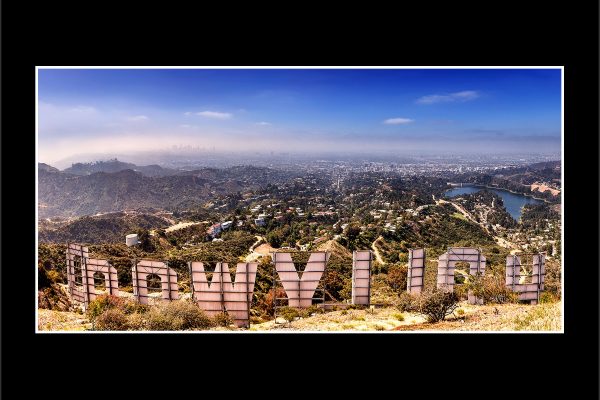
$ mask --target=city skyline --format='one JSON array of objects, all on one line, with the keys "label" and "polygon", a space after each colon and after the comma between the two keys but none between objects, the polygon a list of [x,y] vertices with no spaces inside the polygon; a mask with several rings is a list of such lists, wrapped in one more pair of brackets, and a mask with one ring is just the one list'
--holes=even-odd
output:
[{"label": "city skyline", "polygon": [[38,79],[38,161],[51,163],[80,154],[112,154],[163,150],[178,146],[209,148],[219,151],[283,151],[296,152],[335,151],[347,152],[416,151],[504,152],[559,153],[561,137],[561,69],[149,69],[39,69]]}]

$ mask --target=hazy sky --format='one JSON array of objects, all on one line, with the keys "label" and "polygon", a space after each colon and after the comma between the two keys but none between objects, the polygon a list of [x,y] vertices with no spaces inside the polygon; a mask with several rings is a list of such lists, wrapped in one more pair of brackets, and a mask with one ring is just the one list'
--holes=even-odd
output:
[{"label": "hazy sky", "polygon": [[560,152],[561,106],[560,70],[371,70],[40,70],[38,83],[39,161],[50,163],[81,153],[108,153],[153,150],[179,145],[189,145],[224,150],[309,151],[313,150],[368,151],[386,150],[395,151],[425,150],[503,152],[509,151]]}]

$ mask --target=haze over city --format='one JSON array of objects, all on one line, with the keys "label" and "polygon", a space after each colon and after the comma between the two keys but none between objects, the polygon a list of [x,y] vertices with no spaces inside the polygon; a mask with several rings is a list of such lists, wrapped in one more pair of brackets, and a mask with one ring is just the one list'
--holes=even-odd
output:
[{"label": "haze over city", "polygon": [[560,154],[561,110],[561,71],[557,69],[486,69],[482,70],[404,69],[279,69],[109,70],[40,69],[38,79],[38,160],[64,168],[75,162],[119,156],[154,163],[179,153],[259,152],[264,155],[329,153],[393,155],[471,153],[485,154],[494,153]]}]

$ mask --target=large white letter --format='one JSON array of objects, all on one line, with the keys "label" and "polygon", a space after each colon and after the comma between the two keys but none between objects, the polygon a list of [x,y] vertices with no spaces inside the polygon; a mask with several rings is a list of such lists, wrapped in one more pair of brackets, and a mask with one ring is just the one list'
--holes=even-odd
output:
[{"label": "large white letter", "polygon": [[190,262],[193,297],[197,305],[211,316],[225,311],[232,317],[236,326],[249,326],[250,310],[257,269],[257,263],[238,263],[236,269],[235,284],[232,280],[227,263],[217,263],[215,270],[212,274],[212,278],[209,284],[204,267],[202,262]]},{"label": "large white letter", "polygon": [[312,298],[324,271],[330,254],[326,252],[319,252],[311,253],[305,269],[302,273],[301,279],[289,252],[275,252],[272,257],[275,267],[288,298],[288,304],[290,307],[307,308],[312,305]]}]

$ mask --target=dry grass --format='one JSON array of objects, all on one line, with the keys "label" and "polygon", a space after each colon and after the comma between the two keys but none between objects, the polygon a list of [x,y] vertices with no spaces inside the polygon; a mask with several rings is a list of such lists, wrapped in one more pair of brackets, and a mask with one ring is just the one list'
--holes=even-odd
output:
[{"label": "dry grass", "polygon": [[464,302],[460,304],[463,314],[456,313],[446,321],[433,324],[427,323],[412,326],[395,328],[399,330],[450,331],[561,331],[561,302],[535,305],[519,304],[508,304],[476,306]]},{"label": "dry grass", "polygon": [[66,312],[43,309],[38,309],[38,331],[83,331],[91,329],[91,324],[85,315],[72,312]]},{"label": "dry grass", "polygon": [[[540,304],[535,306],[524,304],[472,305],[462,302],[456,311],[444,321],[436,323],[428,323],[422,315],[410,312],[401,313],[394,307],[359,310],[354,309],[334,311],[323,314],[314,314],[310,317],[297,319],[289,324],[280,317],[278,325],[271,321],[251,325],[250,331],[267,331],[271,330],[292,331],[333,331],[364,332],[389,331],[553,331],[561,331],[561,302],[559,302]],[[91,324],[85,316],[77,313],[38,309],[38,331],[85,331],[91,329]],[[236,330],[236,328],[213,327],[209,330]]]},{"label": "dry grass", "polygon": [[250,331],[279,330],[310,331],[366,331],[391,330],[399,326],[421,323],[425,321],[425,317],[411,313],[403,313],[404,320],[400,321],[398,317],[398,311],[392,307],[368,310],[348,310],[344,314],[344,310],[328,312],[324,314],[317,314],[307,318],[298,319],[289,324],[282,324],[283,318],[278,320],[279,324],[275,324],[273,320],[262,324],[251,325]]},{"label": "dry grass", "polygon": [[[335,311],[295,320],[288,325],[281,317],[276,325],[273,321],[251,325],[250,331],[284,330],[299,331],[443,331],[561,331],[561,302],[531,306],[526,304],[470,305],[465,302],[460,302],[460,309],[456,311],[444,321],[436,323],[428,323],[422,315],[410,312],[399,314],[398,310],[392,307],[368,310],[359,310]],[[405,319],[399,318],[400,314]]]}]

